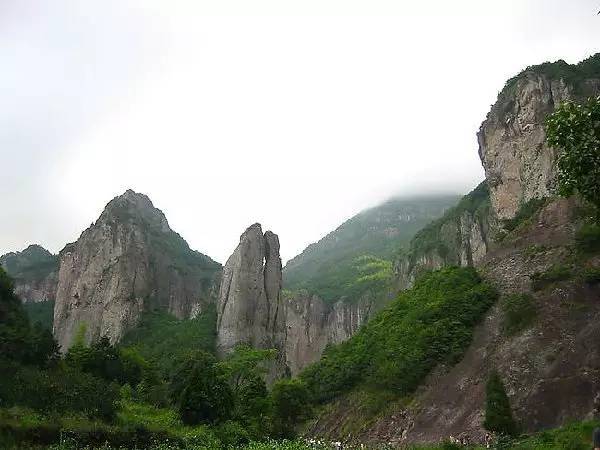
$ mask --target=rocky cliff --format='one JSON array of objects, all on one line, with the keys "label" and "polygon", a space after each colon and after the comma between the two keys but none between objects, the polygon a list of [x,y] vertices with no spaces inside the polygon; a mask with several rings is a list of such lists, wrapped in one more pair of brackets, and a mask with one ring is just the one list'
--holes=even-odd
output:
[{"label": "rocky cliff", "polygon": [[485,181],[462,199],[458,205],[450,209],[440,218],[432,222],[419,231],[411,241],[408,250],[402,253],[394,265],[394,283],[397,290],[401,290],[409,288],[418,274],[425,270],[435,270],[447,265],[470,266],[478,263],[488,251],[498,230],[498,222],[490,206],[489,191]]},{"label": "rocky cliff", "polygon": [[281,298],[282,266],[279,254],[279,241],[277,235],[269,231],[263,234],[261,224],[253,224],[241,235],[239,244],[225,264],[217,303],[217,352],[222,355],[228,353],[238,344],[245,343],[261,349],[277,349],[279,353],[272,370],[271,377],[283,374],[285,370],[285,315]]},{"label": "rocky cliff", "polygon": [[0,256],[0,264],[15,281],[15,292],[20,299],[25,303],[32,302],[53,301],[55,297],[58,272],[58,257],[52,254],[42,247],[38,245],[32,245],[19,252],[13,252]]},{"label": "rocky cliff", "polygon": [[284,301],[285,310],[286,338],[286,351],[287,363],[292,375],[296,375],[309,364],[318,360],[327,345],[340,343],[350,338],[369,317],[374,307],[372,300],[369,296],[362,297],[359,301],[350,303],[341,300],[332,304],[325,302],[316,295],[311,295],[306,291],[299,291],[286,297]]},{"label": "rocky cliff", "polygon": [[569,100],[581,100],[591,96],[596,96],[600,91],[600,57],[596,55],[576,65],[570,65],[562,61],[530,67],[507,83],[482,124],[477,135],[479,143],[479,153],[489,186],[491,202],[495,213],[499,219],[510,219],[515,215],[521,205],[532,198],[546,197],[553,192],[556,174],[556,153],[545,143],[544,121],[547,115],[560,103]]},{"label": "rocky cliff", "polygon": [[83,325],[86,330],[86,340],[91,341],[105,335],[113,342],[118,341],[126,330],[134,326],[143,312],[156,309],[166,311],[180,318],[192,317],[201,312],[207,304],[215,300],[221,266],[206,256],[191,250],[185,241],[171,229],[163,213],[155,207],[147,196],[129,190],[122,195],[112,200],[95,223],[85,230],[77,241],[66,246],[60,253],[60,263],[54,315],[54,334],[63,350],[69,347],[74,336]]}]

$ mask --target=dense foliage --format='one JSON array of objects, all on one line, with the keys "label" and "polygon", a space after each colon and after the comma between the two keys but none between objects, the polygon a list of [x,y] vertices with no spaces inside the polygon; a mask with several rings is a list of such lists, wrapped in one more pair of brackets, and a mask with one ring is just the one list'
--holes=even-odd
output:
[{"label": "dense foliage", "polygon": [[485,417],[483,425],[488,430],[497,434],[509,436],[514,436],[518,434],[518,427],[513,417],[508,397],[502,380],[497,372],[493,371],[489,377],[486,386],[486,398]]},{"label": "dense foliage", "polygon": [[557,160],[559,193],[568,196],[576,193],[596,207],[600,215],[600,98],[593,98],[582,104],[577,104],[572,102],[562,103],[546,120],[546,131],[548,144],[559,151]]},{"label": "dense foliage", "polygon": [[30,323],[35,324],[40,324],[44,328],[51,331],[53,326],[54,301],[44,301],[40,302],[32,302],[24,303],[23,307],[29,319]]},{"label": "dense foliage", "polygon": [[360,385],[367,385],[390,390],[399,395],[405,395],[413,391],[427,374],[439,363],[455,363],[471,341],[473,327],[496,299],[496,293],[490,286],[482,281],[474,269],[452,267],[426,274],[417,280],[413,288],[400,294],[399,298],[369,321],[359,332],[346,342],[327,348],[321,360],[305,369],[300,378],[306,382],[314,399],[320,402],[327,401]]},{"label": "dense foliage", "polygon": [[456,203],[457,196],[424,197],[426,198],[393,199],[379,206],[364,211],[353,217],[318,242],[310,245],[299,255],[288,262],[284,271],[284,287],[290,291],[306,290],[310,293],[318,295],[328,303],[344,298],[349,301],[353,301],[368,292],[372,295],[379,295],[386,290],[379,284],[367,284],[358,281],[362,276],[360,267],[366,257],[388,265],[402,247],[407,245],[416,232]]},{"label": "dense foliage", "polygon": [[125,335],[121,342],[121,346],[128,348],[138,353],[145,359],[153,364],[161,374],[165,376],[171,371],[178,360],[195,351],[202,350],[210,353],[214,352],[216,333],[216,311],[214,306],[210,306],[195,318],[187,320],[179,320],[168,313],[156,311],[150,312],[143,315],[139,325]]}]

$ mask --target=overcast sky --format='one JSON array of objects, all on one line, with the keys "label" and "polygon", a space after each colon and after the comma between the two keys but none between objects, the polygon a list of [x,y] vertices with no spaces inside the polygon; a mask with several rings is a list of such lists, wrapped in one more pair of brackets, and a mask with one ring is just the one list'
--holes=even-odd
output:
[{"label": "overcast sky", "polygon": [[0,193],[1,197],[0,254],[37,242],[56,253],[96,219],[108,200],[130,188],[147,194],[192,247],[224,263],[245,227],[257,221],[279,234],[284,261],[356,213],[395,194],[407,195],[417,192],[467,192],[482,179],[475,133],[505,81],[528,65],[561,58],[573,63],[598,51],[600,42],[600,0],[425,0],[421,1],[345,0],[259,1],[37,0],[0,0]]}]

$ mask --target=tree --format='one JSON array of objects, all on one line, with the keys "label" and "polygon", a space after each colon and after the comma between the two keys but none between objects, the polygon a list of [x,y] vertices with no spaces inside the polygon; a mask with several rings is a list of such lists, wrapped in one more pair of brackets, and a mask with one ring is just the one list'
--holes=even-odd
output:
[{"label": "tree", "polygon": [[183,422],[187,424],[216,423],[224,421],[229,418],[234,407],[234,397],[225,374],[216,363],[215,357],[206,352],[199,351],[181,364],[174,373],[171,383],[171,396],[178,409]]},{"label": "tree", "polygon": [[563,103],[546,119],[546,131],[548,144],[559,151],[557,163],[558,167],[558,192],[565,197],[577,193],[596,207],[597,213],[600,213],[600,97],[590,99],[582,104],[576,104],[572,102]]},{"label": "tree", "polygon": [[303,420],[309,417],[311,408],[309,397],[309,391],[306,383],[298,379],[283,379],[274,384],[272,390],[272,397],[275,432],[280,438],[293,438],[295,426]]},{"label": "tree", "polygon": [[508,397],[505,390],[505,387],[498,372],[494,371],[489,376],[486,387],[486,402],[484,428],[499,435],[514,436],[518,433],[518,427],[513,417]]}]

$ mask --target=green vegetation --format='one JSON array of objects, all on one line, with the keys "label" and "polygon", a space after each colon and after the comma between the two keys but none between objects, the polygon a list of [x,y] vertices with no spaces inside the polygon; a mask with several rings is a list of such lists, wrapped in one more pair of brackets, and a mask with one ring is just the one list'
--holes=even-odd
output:
[{"label": "green vegetation", "polygon": [[[577,194],[596,207],[597,219],[600,219],[600,99],[592,98],[582,104],[578,104],[571,102],[561,104],[546,120],[547,143],[559,151],[557,160],[559,193],[564,196]],[[596,60],[596,69],[600,69],[600,63]]]},{"label": "green vegetation", "polygon": [[562,80],[574,87],[577,93],[581,92],[582,82],[589,78],[596,78],[600,72],[600,54],[597,54],[584,60],[577,64],[572,65],[567,63],[563,60],[559,60],[555,62],[546,62],[538,65],[530,66],[514,77],[508,80],[500,95],[504,98],[514,91],[515,87],[520,79],[528,73],[533,73],[546,76],[552,80]]},{"label": "green vegetation", "polygon": [[474,190],[462,198],[456,206],[450,209],[440,218],[430,223],[419,231],[411,241],[408,252],[408,256],[411,266],[421,256],[429,252],[434,251],[438,253],[441,258],[448,259],[447,264],[459,264],[458,256],[460,243],[457,239],[456,229],[460,226],[460,218],[465,213],[469,213],[476,217],[479,217],[483,223],[488,215],[490,206],[489,192],[488,183],[484,181],[477,186]]},{"label": "green vegetation", "polygon": [[560,264],[556,264],[544,272],[537,272],[531,275],[532,287],[534,291],[539,291],[556,282],[568,280],[573,278],[573,272],[570,267]]},{"label": "green vegetation", "polygon": [[42,280],[52,272],[58,270],[58,257],[52,254],[38,245],[32,245],[20,252],[6,254],[0,257],[0,264],[13,279],[18,280],[26,280],[30,282],[36,282]]},{"label": "green vegetation", "polygon": [[487,430],[500,435],[513,436],[518,435],[518,427],[513,417],[508,397],[506,393],[504,385],[498,373],[494,370],[489,377],[486,386],[486,398],[485,417],[483,425]]},{"label": "green vegetation", "polygon": [[503,221],[503,228],[509,232],[514,230],[530,222],[530,219],[543,207],[548,203],[548,198],[533,198],[521,205],[514,217]]},{"label": "green vegetation", "polygon": [[596,267],[588,267],[583,270],[583,278],[586,283],[591,284],[596,284],[600,283],[600,268]]},{"label": "green vegetation", "polygon": [[121,346],[133,350],[155,366],[162,375],[170,372],[176,362],[195,351],[202,350],[213,353],[216,335],[216,308],[211,304],[204,312],[193,319],[179,321],[173,316],[164,312],[155,311],[144,314],[138,327],[128,332],[121,341]]},{"label": "green vegetation", "polygon": [[600,252],[600,224],[594,223],[585,223],[576,231],[575,242],[576,248],[580,254],[592,254]]},{"label": "green vegetation", "polygon": [[528,294],[512,294],[505,297],[500,304],[504,314],[504,318],[502,323],[502,327],[505,333],[509,335],[512,335],[522,331],[529,327],[535,318],[537,313],[533,297]]},{"label": "green vegetation", "polygon": [[274,384],[272,393],[274,414],[277,419],[275,426],[277,436],[283,438],[294,437],[295,425],[310,417],[311,411],[309,390],[306,383],[298,379],[287,380],[283,379]]},{"label": "green vegetation", "polygon": [[46,301],[42,302],[34,302],[24,303],[23,307],[29,319],[32,324],[40,324],[44,329],[52,330],[53,322],[54,305],[55,301]]},{"label": "green vegetation", "polygon": [[284,287],[291,291],[305,290],[312,294],[317,294],[328,303],[344,298],[348,301],[355,301],[367,293],[377,297],[385,293],[386,270],[382,270],[378,276],[384,278],[383,283],[365,279],[361,268],[368,258],[378,264],[391,266],[391,261],[402,248],[407,245],[416,232],[433,219],[442,215],[445,210],[457,202],[457,196],[441,196],[407,199],[394,199],[374,208],[362,212],[350,219],[318,242],[307,247],[302,253],[288,262],[284,271]]},{"label": "green vegetation", "polygon": [[359,386],[370,386],[380,389],[390,390],[398,396],[410,394],[435,365],[442,363],[454,364],[462,355],[471,340],[473,327],[496,299],[496,292],[481,280],[474,269],[452,267],[429,273],[417,280],[413,288],[400,294],[398,299],[374,317],[348,341],[326,349],[321,360],[305,369],[300,376],[307,384],[313,398],[316,402],[326,402]]}]

